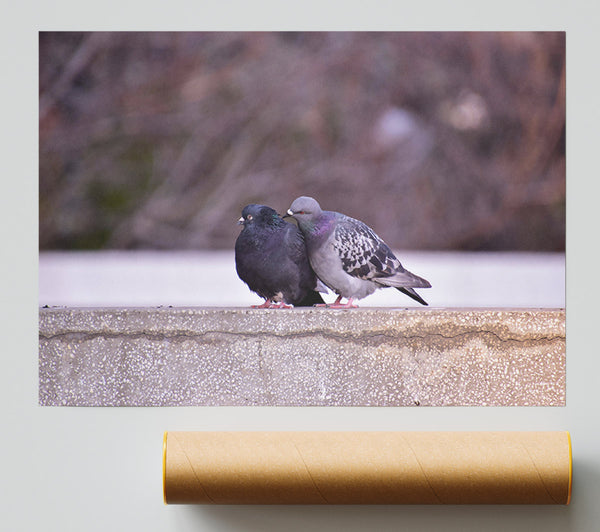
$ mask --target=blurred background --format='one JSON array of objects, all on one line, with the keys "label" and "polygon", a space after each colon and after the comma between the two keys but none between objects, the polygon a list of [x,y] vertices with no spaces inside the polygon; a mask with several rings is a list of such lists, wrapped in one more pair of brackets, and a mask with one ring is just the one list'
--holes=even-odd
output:
[{"label": "blurred background", "polygon": [[[111,304],[244,304],[260,302],[235,275],[232,250],[240,227],[235,225],[244,204],[264,203],[283,213],[297,195],[314,195],[325,209],[340,211],[366,221],[398,254],[405,267],[430,280],[434,287],[421,295],[440,306],[564,306],[565,194],[565,32],[402,32],[166,33],[40,32],[39,37],[39,193],[40,304],[96,305]],[[413,304],[387,289],[362,304],[389,304],[375,299],[385,292],[397,304]]]}]

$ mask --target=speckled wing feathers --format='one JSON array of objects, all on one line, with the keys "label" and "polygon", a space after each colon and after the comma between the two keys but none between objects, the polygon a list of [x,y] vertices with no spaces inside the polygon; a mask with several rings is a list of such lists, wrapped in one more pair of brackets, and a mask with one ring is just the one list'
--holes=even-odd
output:
[{"label": "speckled wing feathers", "polygon": [[336,225],[333,235],[333,246],[341,260],[344,271],[350,275],[361,279],[373,281],[383,285],[398,287],[426,287],[430,284],[423,279],[405,270],[399,261],[390,249],[376,233],[361,221],[345,216]]}]

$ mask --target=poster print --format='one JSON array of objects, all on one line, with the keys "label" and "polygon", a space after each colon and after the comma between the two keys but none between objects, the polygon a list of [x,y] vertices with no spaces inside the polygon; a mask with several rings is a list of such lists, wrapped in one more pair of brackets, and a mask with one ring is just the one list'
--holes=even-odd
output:
[{"label": "poster print", "polygon": [[[40,37],[40,403],[46,405],[358,405],[393,406],[492,405],[565,405],[564,251],[565,247],[565,34],[561,32],[501,32],[165,33],[41,32]],[[298,224],[297,216],[286,216],[297,197],[312,196],[324,211],[337,212],[367,224],[337,239],[340,265],[329,259],[314,290],[327,307],[316,307],[282,294],[294,285],[292,268],[276,283],[284,259],[241,251],[265,276],[268,290],[236,267],[236,246],[246,205],[263,205],[275,211],[278,223]],[[335,280],[342,272],[378,284],[374,293],[349,293],[358,308],[333,308],[350,300]],[[432,286],[406,284],[389,284],[406,270]],[[321,257],[305,250],[309,266],[314,270]]]}]

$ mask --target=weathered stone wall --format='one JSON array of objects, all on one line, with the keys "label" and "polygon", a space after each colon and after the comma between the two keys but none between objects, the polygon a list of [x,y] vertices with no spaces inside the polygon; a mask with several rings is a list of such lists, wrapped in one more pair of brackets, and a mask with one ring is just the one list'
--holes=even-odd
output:
[{"label": "weathered stone wall", "polygon": [[40,308],[40,343],[39,400],[42,405],[121,406],[223,405],[433,406],[454,405],[565,405],[565,314],[563,309],[420,309],[362,308],[351,310],[314,309],[270,310],[240,308]]}]

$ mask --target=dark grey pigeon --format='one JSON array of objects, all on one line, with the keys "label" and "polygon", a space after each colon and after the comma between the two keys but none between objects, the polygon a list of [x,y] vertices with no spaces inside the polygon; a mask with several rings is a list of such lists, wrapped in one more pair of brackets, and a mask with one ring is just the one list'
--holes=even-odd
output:
[{"label": "dark grey pigeon", "polygon": [[[339,295],[330,308],[349,308],[356,307],[352,300],[365,298],[379,288],[393,287],[422,304],[428,305],[413,288],[431,288],[428,281],[406,270],[387,245],[370,227],[358,220],[334,211],[323,211],[317,201],[310,197],[303,196],[295,199],[286,215],[295,217],[305,238],[309,259],[312,267],[321,281]],[[348,298],[348,303],[341,304],[342,297]]]},{"label": "dark grey pigeon", "polygon": [[298,306],[309,306],[324,302],[317,290],[318,281],[308,261],[303,235],[295,225],[282,219],[275,210],[265,205],[249,204],[242,211],[242,216],[237,223],[244,225],[236,241],[235,248],[235,259],[238,276],[247,284],[250,289],[266,300],[256,308],[287,308],[291,305]]}]

